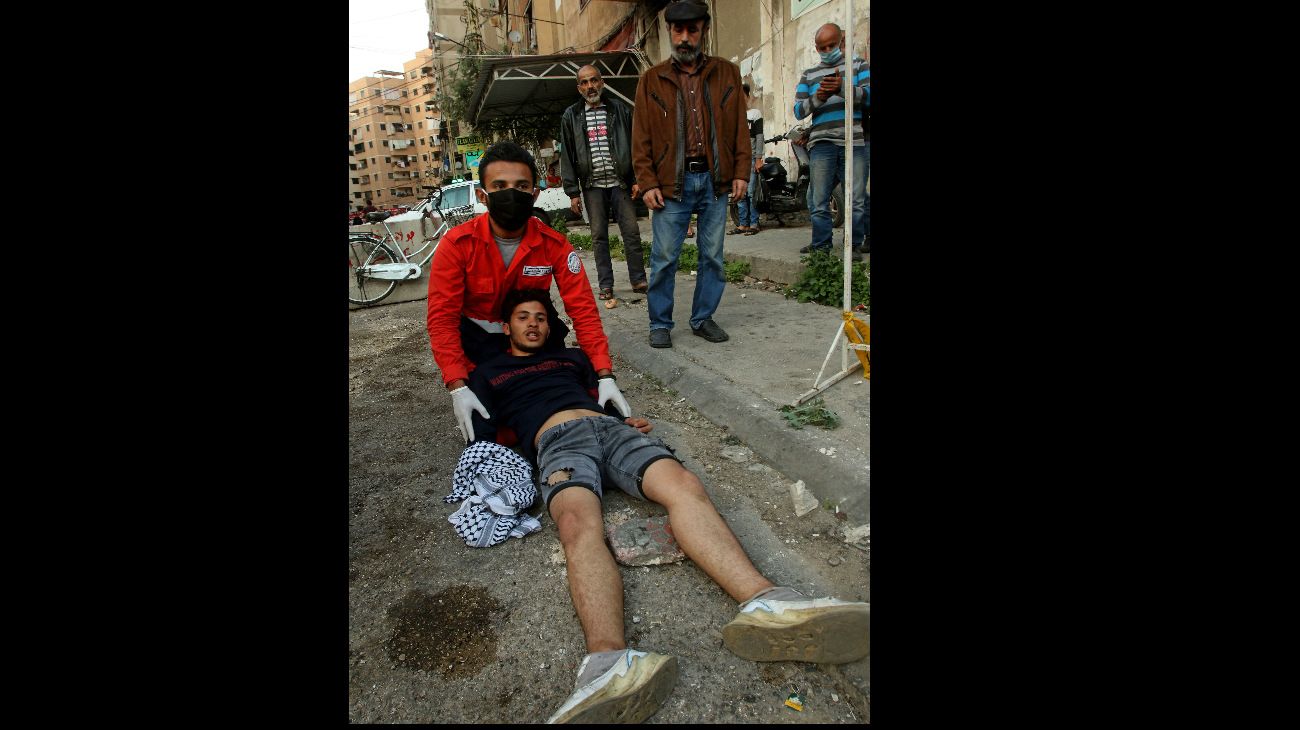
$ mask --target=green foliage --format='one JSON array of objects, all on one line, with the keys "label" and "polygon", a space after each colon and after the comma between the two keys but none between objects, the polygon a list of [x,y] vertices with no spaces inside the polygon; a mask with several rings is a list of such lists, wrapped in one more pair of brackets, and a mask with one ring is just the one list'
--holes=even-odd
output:
[{"label": "green foliage", "polygon": [[725,280],[735,283],[741,281],[750,274],[751,267],[748,262],[724,262]]},{"label": "green foliage", "polygon": [[699,255],[698,248],[695,244],[684,243],[679,257],[679,271],[697,271],[699,262]]},{"label": "green foliage", "polygon": [[840,419],[838,415],[824,406],[823,399],[819,397],[796,407],[787,405],[780,408],[780,412],[793,428],[802,429],[804,425],[815,425],[827,430],[837,428],[840,424]]},{"label": "green foliage", "polygon": [[[810,301],[828,306],[841,307],[843,303],[843,282],[844,274],[842,257],[824,252],[816,252],[803,257],[806,266],[795,283],[785,290],[785,297],[796,297],[801,303]],[[851,305],[864,304],[870,310],[870,274],[869,263],[853,262],[852,267],[852,282]]]},{"label": "green foliage", "polygon": [[593,248],[591,235],[587,234],[574,232],[566,234],[568,239],[575,249],[589,251]]},{"label": "green foliage", "polygon": [[[472,0],[464,0],[464,17],[468,29],[458,49],[459,60],[450,66],[434,100],[437,107],[449,121],[449,133],[452,137],[469,133],[470,102],[485,55],[508,55],[508,48],[494,49],[488,48],[481,34],[473,29],[480,27],[484,21]],[[550,140],[559,136],[560,118],[559,114],[546,116],[505,116],[490,120],[481,120],[473,129],[473,133],[479,135],[487,144],[496,139],[508,138],[534,150]]]},{"label": "green foliage", "polygon": [[568,232],[567,218],[563,211],[557,211],[552,214],[551,219],[551,225],[554,230],[562,234],[567,234]]}]

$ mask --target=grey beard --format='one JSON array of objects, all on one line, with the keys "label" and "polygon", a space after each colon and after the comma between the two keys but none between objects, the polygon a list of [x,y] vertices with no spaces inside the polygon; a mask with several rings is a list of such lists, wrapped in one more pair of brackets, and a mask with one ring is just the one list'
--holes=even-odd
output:
[{"label": "grey beard", "polygon": [[691,51],[682,51],[675,48],[672,54],[672,59],[677,62],[683,64],[694,64],[702,54],[702,47],[698,47]]}]

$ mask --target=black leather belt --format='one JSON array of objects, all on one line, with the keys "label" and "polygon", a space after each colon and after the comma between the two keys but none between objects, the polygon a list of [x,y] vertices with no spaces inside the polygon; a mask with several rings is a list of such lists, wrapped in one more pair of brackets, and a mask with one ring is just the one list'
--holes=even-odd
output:
[{"label": "black leather belt", "polygon": [[707,158],[701,157],[697,158],[688,158],[685,160],[686,170],[689,172],[696,173],[709,172]]}]

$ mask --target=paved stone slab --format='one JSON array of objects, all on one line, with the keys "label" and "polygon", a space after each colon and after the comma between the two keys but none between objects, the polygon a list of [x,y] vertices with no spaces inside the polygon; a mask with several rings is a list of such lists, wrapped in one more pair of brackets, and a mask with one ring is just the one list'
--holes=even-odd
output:
[{"label": "paved stone slab", "polygon": [[607,538],[618,564],[630,566],[642,566],[666,564],[681,561],[686,557],[674,537],[668,519],[668,515],[651,518],[637,518],[618,524],[608,525],[606,529]]}]

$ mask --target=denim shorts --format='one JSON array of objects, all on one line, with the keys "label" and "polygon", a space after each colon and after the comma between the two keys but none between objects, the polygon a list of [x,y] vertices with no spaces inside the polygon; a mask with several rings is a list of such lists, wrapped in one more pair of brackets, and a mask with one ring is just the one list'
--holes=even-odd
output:
[{"label": "denim shorts", "polygon": [[[589,416],[565,422],[546,430],[538,441],[539,480],[543,499],[548,509],[552,497],[561,490],[571,486],[586,487],[602,498],[602,482],[606,480],[629,495],[646,499],[641,487],[642,476],[651,464],[663,458],[677,458],[661,439],[643,434],[635,428],[612,416]],[[569,478],[554,485],[548,484],[549,476],[559,470],[571,471]]]}]

